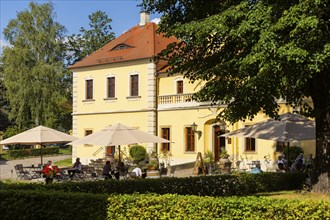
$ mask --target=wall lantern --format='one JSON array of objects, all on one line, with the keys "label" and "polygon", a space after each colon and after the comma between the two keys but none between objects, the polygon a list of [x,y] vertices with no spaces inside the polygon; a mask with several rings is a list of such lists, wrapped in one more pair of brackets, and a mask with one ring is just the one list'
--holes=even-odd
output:
[{"label": "wall lantern", "polygon": [[198,137],[199,140],[202,134],[202,131],[197,130],[197,126],[198,126],[194,121],[193,124],[191,126],[193,132],[196,133],[197,133]]}]

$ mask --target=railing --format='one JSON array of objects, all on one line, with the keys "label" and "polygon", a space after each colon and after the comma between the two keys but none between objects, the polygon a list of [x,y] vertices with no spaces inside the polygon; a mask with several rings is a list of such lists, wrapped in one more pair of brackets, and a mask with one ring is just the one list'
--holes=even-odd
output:
[{"label": "railing", "polygon": [[192,97],[193,93],[186,93],[188,94],[184,94],[168,95],[158,96],[158,104],[165,104],[182,103],[193,102]]},{"label": "railing", "polygon": [[92,155],[95,157],[102,149],[103,151],[103,147],[98,148]]}]

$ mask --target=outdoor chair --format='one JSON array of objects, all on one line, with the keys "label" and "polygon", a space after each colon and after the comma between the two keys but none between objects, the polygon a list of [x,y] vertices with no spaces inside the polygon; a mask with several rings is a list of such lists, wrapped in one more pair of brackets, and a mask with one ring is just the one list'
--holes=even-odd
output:
[{"label": "outdoor chair", "polygon": [[26,171],[23,169],[23,165],[22,164],[18,164],[14,166],[16,174],[17,174],[17,179],[21,179],[30,180],[32,179],[32,177],[30,173],[31,172]]},{"label": "outdoor chair", "polygon": [[129,172],[128,175],[130,179],[134,179],[138,178],[138,177],[135,172]]},{"label": "outdoor chair", "polygon": [[171,166],[170,169],[170,176],[173,177],[174,177],[174,174],[176,170],[176,166]]},{"label": "outdoor chair", "polygon": [[124,166],[119,168],[119,173],[120,179],[127,179],[128,177],[128,166]]}]

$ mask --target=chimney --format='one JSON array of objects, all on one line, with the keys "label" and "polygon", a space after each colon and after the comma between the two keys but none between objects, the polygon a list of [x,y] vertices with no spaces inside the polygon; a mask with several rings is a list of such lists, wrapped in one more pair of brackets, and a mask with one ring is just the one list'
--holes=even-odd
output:
[{"label": "chimney", "polygon": [[150,20],[150,16],[149,12],[143,11],[141,11],[140,14],[140,24],[138,25],[142,26],[146,25],[146,22],[147,24]]}]

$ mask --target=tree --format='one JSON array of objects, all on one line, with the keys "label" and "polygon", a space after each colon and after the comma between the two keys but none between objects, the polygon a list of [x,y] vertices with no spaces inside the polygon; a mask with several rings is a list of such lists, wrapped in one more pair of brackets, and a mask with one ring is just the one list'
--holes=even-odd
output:
[{"label": "tree", "polygon": [[103,46],[115,38],[114,32],[111,32],[112,28],[110,24],[112,21],[112,19],[108,17],[106,13],[101,11],[97,11],[88,16],[90,20],[89,25],[91,29],[87,30],[82,26],[80,30],[81,33],[77,35],[74,34],[68,37],[67,47],[68,53],[67,59],[69,66],[81,60],[85,57],[89,55]]},{"label": "tree", "polygon": [[12,46],[4,48],[1,59],[3,64],[3,83],[6,89],[6,97],[10,106],[9,118],[17,125],[17,129],[28,128],[40,124],[51,127],[58,126],[61,122],[58,121],[59,116],[64,114],[69,115],[67,111],[63,112],[62,106],[69,102],[71,91],[70,85],[71,81],[70,74],[65,68],[63,60],[65,55],[64,38],[65,28],[54,20],[55,16],[52,4],[50,3],[38,5],[38,4],[31,2],[28,9],[18,13],[16,19],[12,19],[4,30],[4,37]]},{"label": "tree", "polygon": [[[177,0],[167,1],[159,0],[144,0],[141,6],[150,11],[162,14],[159,31],[166,32],[168,36],[175,36],[182,42],[172,44],[157,57],[168,60],[171,74],[180,73],[192,81],[201,80],[206,82],[202,89],[194,96],[197,101],[211,101],[215,104],[224,102],[228,104],[226,109],[220,113],[218,117],[233,123],[239,120],[252,119],[257,113],[261,111],[272,117],[277,117],[279,107],[276,100],[283,97],[291,106],[300,106],[303,113],[315,117],[317,142],[316,153],[316,173],[314,181],[321,175],[330,178],[330,71],[329,63],[330,59],[330,5],[326,0],[312,1],[305,0],[297,1],[252,0],[239,1]],[[306,102],[306,98],[310,98],[312,103]]]},{"label": "tree", "polygon": [[2,78],[3,70],[1,62],[0,65],[0,131],[4,131],[10,124],[10,122],[8,118],[8,114],[9,108],[8,104],[5,98],[4,97],[5,92],[5,88],[2,81],[3,76]]}]

